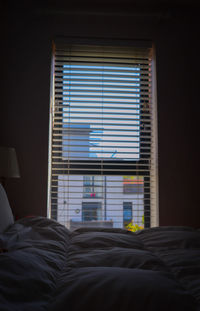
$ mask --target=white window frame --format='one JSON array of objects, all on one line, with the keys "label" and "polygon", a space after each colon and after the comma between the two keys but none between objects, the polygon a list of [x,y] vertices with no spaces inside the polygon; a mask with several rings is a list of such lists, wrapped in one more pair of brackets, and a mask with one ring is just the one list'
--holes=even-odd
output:
[{"label": "white window frame", "polygon": [[[151,205],[150,224],[151,228],[159,225],[159,204],[158,181],[158,145],[157,122],[157,99],[156,76],[156,60],[155,47],[153,44],[152,49],[153,53],[152,58],[152,111],[153,123],[152,132],[153,142],[151,150],[153,161],[151,161],[151,170],[154,176],[151,182]],[[51,190],[50,192],[51,184],[51,170],[52,160],[51,156],[52,144],[52,113],[53,113],[55,85],[54,64],[55,60],[52,56],[51,77],[51,85],[50,108],[49,135],[49,153],[48,164],[49,162],[48,169],[48,187],[47,210],[47,215],[50,219],[51,215]],[[143,45],[142,41],[136,44],[139,45]],[[55,51],[55,45],[53,45],[53,51]],[[113,45],[117,46],[117,42]],[[134,45],[133,41],[130,43]]]}]

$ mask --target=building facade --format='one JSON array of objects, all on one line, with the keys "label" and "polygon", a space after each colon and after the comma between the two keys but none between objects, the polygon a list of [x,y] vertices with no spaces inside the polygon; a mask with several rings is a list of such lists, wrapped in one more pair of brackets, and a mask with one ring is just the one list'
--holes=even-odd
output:
[{"label": "building facade", "polygon": [[144,209],[144,182],[142,176],[104,176],[98,175],[94,176],[90,175],[60,175],[58,179],[57,219],[61,223],[70,229],[73,227],[78,227],[82,225],[92,226],[90,225],[107,226],[117,228],[126,228],[129,223],[143,227]]}]

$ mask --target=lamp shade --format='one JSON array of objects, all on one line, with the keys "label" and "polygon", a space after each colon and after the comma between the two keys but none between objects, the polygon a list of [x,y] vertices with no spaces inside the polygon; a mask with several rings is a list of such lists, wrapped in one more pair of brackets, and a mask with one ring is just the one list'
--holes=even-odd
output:
[{"label": "lamp shade", "polygon": [[20,177],[20,175],[18,163],[15,149],[14,148],[6,147],[0,147],[0,178],[16,178]]}]

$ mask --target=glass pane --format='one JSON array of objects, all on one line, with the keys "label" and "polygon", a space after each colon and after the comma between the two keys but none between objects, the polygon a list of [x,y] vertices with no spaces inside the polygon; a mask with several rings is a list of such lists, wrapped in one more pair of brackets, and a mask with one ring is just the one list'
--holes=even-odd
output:
[{"label": "glass pane", "polygon": [[[149,204],[144,192],[138,193],[134,192],[130,193],[124,193],[124,180],[138,180],[138,176],[129,176],[125,178],[122,176],[113,176],[109,175],[105,176],[70,175],[58,175],[57,187],[55,187],[58,193],[56,202],[57,208],[57,220],[70,229],[85,225],[90,226],[89,222],[91,222],[97,226],[104,226],[118,228],[126,227],[128,223],[142,227],[144,223],[143,224],[145,206]],[[96,186],[85,186],[85,181],[89,181],[88,180]],[[94,184],[96,183],[100,184],[97,186]]]},{"label": "glass pane", "polygon": [[[109,64],[106,66],[99,64],[97,67],[92,64],[83,65],[74,63],[63,65],[63,76],[64,80],[63,91],[63,124],[62,126],[63,134],[62,155],[64,160],[69,158],[74,160],[79,159],[99,158],[103,159],[140,160],[140,105],[141,101],[140,96],[140,68],[137,66],[126,65],[122,66]],[[79,82],[79,87],[74,79],[78,77],[79,80],[83,79],[88,81]],[[138,140],[130,139],[138,135]],[[109,83],[110,78],[113,83]],[[108,132],[110,137],[108,142]],[[95,78],[99,81],[94,82]],[[109,68],[106,71],[105,67]]]}]

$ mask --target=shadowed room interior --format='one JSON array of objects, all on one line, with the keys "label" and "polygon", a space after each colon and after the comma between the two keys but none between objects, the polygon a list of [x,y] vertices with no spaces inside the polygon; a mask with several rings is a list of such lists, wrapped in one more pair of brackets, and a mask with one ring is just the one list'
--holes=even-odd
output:
[{"label": "shadowed room interior", "polygon": [[[199,153],[199,74],[200,70],[199,51],[200,24],[198,4],[193,0],[149,0],[104,0],[64,1],[43,1],[6,2],[1,8],[1,30],[0,169],[0,311],[70,311],[123,311],[131,308],[151,311],[200,310],[200,262]],[[59,40],[65,42],[59,45]]]},{"label": "shadowed room interior", "polygon": [[0,145],[13,147],[16,149],[20,170],[20,178],[7,180],[6,190],[14,216],[18,219],[30,215],[37,215],[46,216],[47,212],[48,147],[49,123],[50,79],[52,48],[52,41],[57,36],[77,39],[84,38],[94,39],[151,40],[155,46],[156,52],[157,86],[158,126],[158,162],[159,184],[159,222],[160,226],[173,225],[184,225],[196,227],[200,226],[199,191],[199,147],[199,68],[199,21],[197,4],[193,1],[101,1],[96,0],[61,4],[57,1],[50,1],[44,5],[38,2],[26,2],[13,5],[8,3],[1,11],[1,86]]}]

